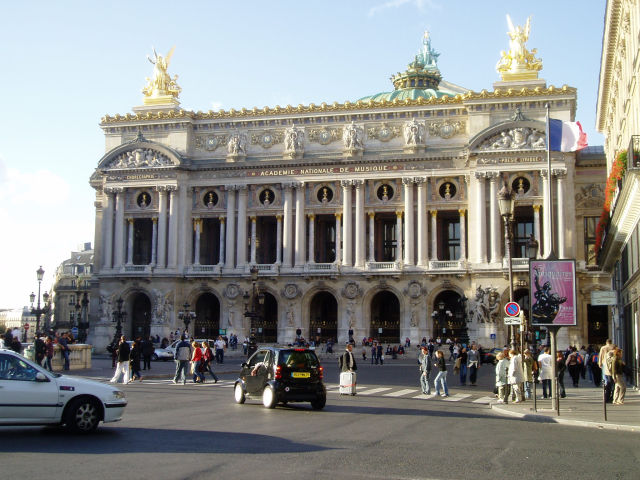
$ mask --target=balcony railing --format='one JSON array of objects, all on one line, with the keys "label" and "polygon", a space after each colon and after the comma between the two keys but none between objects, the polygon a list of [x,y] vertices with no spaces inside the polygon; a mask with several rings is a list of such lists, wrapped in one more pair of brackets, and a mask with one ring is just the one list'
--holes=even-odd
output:
[{"label": "balcony railing", "polygon": [[337,272],[337,265],[334,263],[309,263],[305,265],[305,271],[312,272],[326,272],[324,273],[333,272]]},{"label": "balcony railing", "polygon": [[435,270],[465,270],[465,261],[457,260],[452,261],[429,261],[430,269]]},{"label": "balcony railing", "polygon": [[392,270],[397,269],[399,268],[399,264],[395,262],[367,262],[366,266],[368,270]]},{"label": "balcony railing", "polygon": [[627,170],[634,169],[640,169],[640,135],[631,135],[629,146],[627,152]]},{"label": "balcony railing", "polygon": [[147,272],[149,270],[149,266],[147,265],[126,265],[124,266],[124,270],[127,274],[128,273]]}]

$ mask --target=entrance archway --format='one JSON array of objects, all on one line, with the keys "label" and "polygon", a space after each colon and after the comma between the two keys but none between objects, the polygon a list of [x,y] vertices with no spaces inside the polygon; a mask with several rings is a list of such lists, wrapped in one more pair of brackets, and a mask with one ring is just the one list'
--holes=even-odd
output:
[{"label": "entrance archway", "polygon": [[370,336],[378,340],[383,343],[394,343],[396,344],[400,342],[400,306],[399,301],[395,294],[389,291],[381,291],[375,295],[371,301],[371,319]]},{"label": "entrance archway", "polygon": [[140,292],[136,294],[133,299],[131,313],[131,325],[132,329],[131,334],[131,340],[140,337],[144,339],[150,336],[151,303],[149,297],[145,294]]},{"label": "entrance archway", "polygon": [[315,339],[317,341],[325,342],[330,339],[335,342],[337,338],[337,302],[334,296],[328,292],[320,292],[315,295],[311,301],[309,309],[309,316],[310,320],[309,329],[309,340]]},{"label": "entrance archway", "polygon": [[270,292],[264,292],[264,303],[260,309],[260,315],[251,318],[251,334],[256,336],[256,340],[260,343],[277,343],[278,325],[278,304],[276,299]]},{"label": "entrance archway", "polygon": [[201,294],[196,303],[196,318],[193,333],[196,338],[203,338],[216,339],[219,334],[220,306],[218,298],[210,292]]},{"label": "entrance archway", "polygon": [[437,295],[434,301],[432,317],[433,323],[433,335],[435,338],[440,337],[443,341],[448,338],[454,341],[465,343],[469,342],[466,320],[466,312],[463,297],[453,290],[444,291]]}]

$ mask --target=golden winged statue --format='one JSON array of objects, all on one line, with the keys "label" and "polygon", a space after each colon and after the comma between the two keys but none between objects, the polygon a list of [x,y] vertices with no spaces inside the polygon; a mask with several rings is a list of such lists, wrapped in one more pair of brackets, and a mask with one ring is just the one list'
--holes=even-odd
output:
[{"label": "golden winged statue", "polygon": [[526,47],[530,32],[531,17],[528,18],[524,26],[515,26],[507,13],[507,23],[509,27],[510,47],[508,52],[502,51],[501,58],[496,66],[497,71],[502,75],[503,80],[511,80],[530,79],[537,78],[538,71],[542,69],[542,60],[534,58],[538,50],[533,48],[530,52]]},{"label": "golden winged statue", "polygon": [[177,97],[181,90],[177,83],[177,75],[172,79],[167,72],[175,47],[174,45],[166,56],[158,55],[154,48],[152,47],[154,59],[147,55],[147,59],[154,65],[153,74],[152,78],[146,78],[147,84],[142,91],[146,97],[151,97],[170,96]]}]

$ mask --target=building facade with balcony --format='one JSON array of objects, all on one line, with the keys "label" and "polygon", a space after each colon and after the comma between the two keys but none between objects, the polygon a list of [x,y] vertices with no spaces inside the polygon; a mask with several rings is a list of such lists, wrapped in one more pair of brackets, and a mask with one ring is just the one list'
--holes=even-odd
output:
[{"label": "building facade with balcony", "polygon": [[617,292],[618,304],[613,306],[612,338],[623,350],[626,363],[634,367],[635,384],[639,385],[640,346],[640,230],[638,226],[640,218],[640,90],[640,41],[637,34],[640,29],[640,5],[637,1],[623,0],[608,0],[606,10],[598,96],[597,127],[604,135],[608,169],[607,192],[599,231],[598,246],[598,261],[604,270],[612,274],[613,280],[611,288]]},{"label": "building facade with balcony", "polygon": [[[291,342],[299,329],[304,338],[338,339],[373,337],[389,343],[433,337],[471,339],[489,347],[506,343],[503,306],[509,299],[503,225],[496,196],[504,182],[516,192],[513,263],[516,300],[528,309],[528,260],[525,247],[531,233],[541,244],[540,257],[548,254],[551,244],[550,209],[555,210],[558,256],[578,260],[579,326],[561,330],[560,343],[589,343],[593,319],[587,303],[591,289],[606,289],[610,279],[595,266],[592,236],[602,198],[606,166],[598,150],[579,155],[553,152],[551,173],[546,169],[545,106],[549,102],[553,118],[574,120],[577,96],[575,88],[549,86],[538,75],[542,61],[505,54],[498,65],[502,78],[488,91],[474,92],[443,80],[427,33],[418,52],[405,71],[392,76],[395,89],[352,102],[196,113],[179,109],[179,88],[165,71],[156,72],[145,92],[144,103],[129,114],[103,117],[101,125],[106,138],[106,150],[89,182],[96,191],[95,282],[91,285],[91,341],[100,349],[113,338],[114,305],[121,297],[126,314],[125,335],[161,335],[184,328],[177,315],[186,302],[196,315],[188,331],[198,337],[212,337],[223,331],[244,336],[254,332],[260,342]],[[253,291],[251,270],[257,270],[258,304],[247,301]],[[550,181],[557,199],[552,206],[545,194]]]}]

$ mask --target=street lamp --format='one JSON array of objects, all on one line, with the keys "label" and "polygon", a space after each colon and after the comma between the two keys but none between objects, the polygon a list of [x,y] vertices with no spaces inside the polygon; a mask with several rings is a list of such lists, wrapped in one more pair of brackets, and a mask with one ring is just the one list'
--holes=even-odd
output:
[{"label": "street lamp", "polygon": [[251,294],[246,290],[243,296],[245,311],[244,316],[251,319],[250,332],[253,335],[258,327],[262,327],[262,320],[261,311],[264,304],[265,298],[264,294],[257,285],[259,268],[255,265],[250,268],[252,287]]},{"label": "street lamp", "polygon": [[127,320],[126,319],[127,314],[126,311],[122,311],[123,301],[121,297],[116,301],[117,309],[113,313],[113,321],[116,322],[116,328],[114,338],[112,344],[114,346],[118,345],[119,340],[122,335],[122,322]]},{"label": "street lamp", "polygon": [[[508,261],[509,302],[513,302],[514,292],[513,288],[512,261],[511,245],[512,241],[511,226],[513,219],[515,192],[509,189],[508,185],[505,183],[497,195],[499,208],[500,213],[504,220],[505,238],[505,251]],[[515,348],[515,329],[512,324],[510,327],[511,347]]]},{"label": "street lamp", "polygon": [[[436,333],[438,337],[441,333],[446,336],[446,332],[447,328],[443,325],[448,325],[451,321],[453,317],[451,310],[446,310],[446,306],[444,302],[440,301],[437,305],[437,311],[432,312],[432,317],[436,323]],[[440,329],[442,325],[442,331]]]},{"label": "street lamp", "polygon": [[81,320],[78,324],[80,330],[79,335],[79,339],[81,343],[86,343],[87,331],[89,327],[88,318],[88,306],[89,302],[87,292],[83,292],[83,297],[81,303],[81,314],[80,318]]},{"label": "street lamp", "polygon": [[35,308],[32,306],[36,299],[36,295],[32,292],[30,295],[31,309],[31,315],[36,315],[36,330],[35,334],[37,335],[40,331],[39,324],[40,320],[40,316],[48,313],[50,309],[49,299],[49,295],[46,291],[42,294],[43,304],[42,308],[40,303],[41,291],[41,283],[43,279],[44,273],[45,273],[41,265],[40,268],[36,271],[38,284],[37,307]]},{"label": "street lamp", "polygon": [[190,322],[196,318],[196,312],[189,310],[190,305],[187,301],[183,305],[183,310],[178,312],[178,318],[184,322],[185,327],[184,331],[186,336],[189,326]]}]

